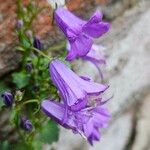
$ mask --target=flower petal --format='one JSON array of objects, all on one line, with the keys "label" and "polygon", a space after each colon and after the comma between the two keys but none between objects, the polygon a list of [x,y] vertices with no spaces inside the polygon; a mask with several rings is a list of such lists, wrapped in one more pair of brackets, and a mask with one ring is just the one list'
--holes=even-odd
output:
[{"label": "flower petal", "polygon": [[58,8],[55,12],[55,20],[60,29],[63,31],[66,36],[67,36],[67,29],[70,29],[76,33],[77,31],[81,30],[82,25],[86,22],[82,20],[74,15],[68,10],[64,8]]},{"label": "flower petal", "polygon": [[63,116],[65,114],[65,110],[64,106],[60,103],[50,100],[46,100],[42,101],[41,107],[43,112],[48,116],[53,119],[60,124],[62,124]]},{"label": "flower petal", "polygon": [[101,22],[99,23],[92,23],[85,25],[83,29],[84,33],[85,33],[90,36],[94,38],[97,38],[101,36],[107,32],[108,32],[109,28],[110,28],[110,24],[109,23]]},{"label": "flower petal", "polygon": [[70,46],[71,48],[66,58],[66,60],[70,61],[74,59],[77,55],[77,57],[85,56],[90,50],[92,46],[93,42],[93,40],[89,37],[85,35],[79,35],[74,42],[70,42]]},{"label": "flower petal", "polygon": [[101,36],[109,30],[110,26],[110,24],[108,23],[102,22],[102,15],[103,17],[102,13],[101,13],[97,11],[95,13],[90,19],[83,27],[83,32],[90,36],[94,38],[97,38]]},{"label": "flower petal", "polygon": [[105,91],[108,87],[108,86],[102,84],[96,83],[92,81],[88,81],[81,78],[77,75],[70,69],[64,64],[60,61],[59,60],[55,60],[50,63],[49,69],[51,76],[51,78],[53,82],[58,89],[60,93],[62,99],[66,105],[74,110],[77,110],[81,109],[86,106],[86,104],[88,101],[88,95],[99,95],[100,93]]}]

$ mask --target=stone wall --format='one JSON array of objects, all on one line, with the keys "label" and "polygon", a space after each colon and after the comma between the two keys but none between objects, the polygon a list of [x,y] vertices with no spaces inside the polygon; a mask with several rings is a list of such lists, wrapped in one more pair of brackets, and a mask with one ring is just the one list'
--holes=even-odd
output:
[{"label": "stone wall", "polygon": [[[98,44],[106,47],[107,62],[106,69],[104,67],[104,73],[106,77],[106,82],[110,84],[109,90],[105,96],[115,95],[113,98],[108,104],[112,114],[112,120],[108,129],[103,132],[101,142],[95,143],[94,147],[90,147],[79,135],[75,135],[70,131],[61,128],[61,134],[58,143],[54,143],[51,147],[58,150],[150,150],[149,140],[150,142],[150,115],[149,111],[150,95],[150,45],[150,31],[149,27],[150,21],[150,0],[102,0],[90,1],[86,0],[87,4],[80,5],[82,6],[88,5],[88,10],[90,13],[95,9],[103,10],[105,18],[111,20],[112,24],[110,32],[104,37],[94,42]],[[7,31],[2,20],[5,15],[7,14],[1,13],[0,20],[1,22],[0,27],[1,31],[0,44],[0,76],[5,74],[16,68],[19,61],[19,55],[15,52],[14,45],[15,36],[12,33],[12,37],[6,37],[6,33]],[[99,80],[99,76],[97,71],[93,65],[87,62],[77,61],[79,62],[75,62],[75,70],[82,75],[87,74],[95,80]],[[37,29],[42,28],[46,29],[37,34],[44,38],[43,41],[47,35],[51,38],[50,28],[52,30],[54,29],[46,26],[40,22],[41,26],[37,27]],[[82,7],[80,11],[74,11],[78,14],[84,16],[84,7]],[[46,41],[49,45],[57,41],[55,39]],[[7,0],[6,7],[10,7],[12,1]],[[70,4],[70,9],[76,10],[74,3]],[[11,16],[8,20],[7,16],[4,20],[11,21]],[[16,10],[14,6],[11,11],[6,13]],[[3,11],[1,5],[0,10]],[[12,28],[8,29],[12,32]],[[48,35],[44,33],[48,31]],[[14,62],[13,58],[17,58]],[[63,37],[61,34],[61,40]],[[46,146],[49,150],[49,146]],[[100,5],[95,5],[96,4],[102,4]],[[71,0],[68,2],[71,3]]]}]

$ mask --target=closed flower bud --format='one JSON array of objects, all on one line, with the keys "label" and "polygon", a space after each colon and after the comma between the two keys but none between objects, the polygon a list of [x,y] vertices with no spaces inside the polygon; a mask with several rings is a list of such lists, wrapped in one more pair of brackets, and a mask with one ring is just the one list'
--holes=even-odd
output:
[{"label": "closed flower bud", "polygon": [[36,85],[33,85],[32,89],[34,92],[38,92],[40,88],[39,85],[35,84]]},{"label": "closed flower bud", "polygon": [[33,128],[32,123],[30,122],[31,121],[26,118],[27,117],[22,117],[21,120],[20,124],[21,128],[25,130],[26,131],[27,131],[31,132]]},{"label": "closed flower bud", "polygon": [[33,46],[38,49],[41,50],[42,50],[42,44],[39,38],[37,37],[35,37],[33,42]]},{"label": "closed flower bud", "polygon": [[13,103],[13,95],[9,92],[4,92],[1,96],[3,99],[4,104],[8,107],[11,107]]},{"label": "closed flower bud", "polygon": [[18,20],[16,24],[16,28],[19,29],[21,29],[23,25],[23,21],[22,20]]},{"label": "closed flower bud", "polygon": [[26,71],[30,73],[32,70],[33,66],[31,62],[30,62],[26,64],[25,67]]},{"label": "closed flower bud", "polygon": [[31,30],[27,30],[26,32],[26,36],[30,39],[32,39],[33,35],[32,31]]}]

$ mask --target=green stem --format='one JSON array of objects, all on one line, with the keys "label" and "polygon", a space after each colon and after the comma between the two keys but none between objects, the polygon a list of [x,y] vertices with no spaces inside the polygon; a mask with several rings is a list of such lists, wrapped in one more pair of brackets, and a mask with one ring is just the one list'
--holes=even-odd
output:
[{"label": "green stem", "polygon": [[38,103],[39,105],[39,101],[37,99],[34,99],[26,101],[22,104],[22,106],[27,104],[30,103]]},{"label": "green stem", "polygon": [[55,45],[47,49],[47,51],[55,51],[66,47],[66,41],[64,41],[59,44],[60,45]]},{"label": "green stem", "polygon": [[47,58],[51,61],[54,59],[52,58],[51,58],[45,54],[40,50],[36,49],[37,48],[32,47],[32,50],[36,51],[38,53],[42,56]]}]

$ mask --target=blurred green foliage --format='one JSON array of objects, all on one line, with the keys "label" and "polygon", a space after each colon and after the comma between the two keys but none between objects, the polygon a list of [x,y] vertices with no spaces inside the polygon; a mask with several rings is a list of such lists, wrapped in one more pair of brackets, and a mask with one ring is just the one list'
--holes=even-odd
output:
[{"label": "blurred green foliage", "polygon": [[[56,123],[51,120],[46,118],[44,114],[40,110],[40,105],[41,101],[45,98],[49,98],[59,100],[59,98],[56,87],[53,84],[50,78],[48,67],[51,60],[60,54],[59,58],[65,62],[64,59],[66,54],[66,50],[57,52],[60,49],[64,49],[66,45],[66,42],[63,42],[58,45],[54,45],[46,50],[39,50],[33,47],[33,41],[35,36],[36,36],[33,30],[32,25],[33,21],[37,18],[38,13],[42,11],[42,8],[38,8],[37,1],[35,0],[30,0],[29,4],[26,6],[23,5],[23,0],[16,0],[17,8],[17,12],[16,10],[18,20],[22,20],[23,24],[22,24],[21,28],[15,30],[19,40],[18,46],[17,44],[16,49],[22,53],[22,62],[20,68],[16,71],[11,74],[11,78],[12,80],[11,84],[12,88],[6,86],[5,82],[0,81],[0,94],[5,91],[8,91],[9,89],[13,90],[14,99],[14,103],[11,109],[9,120],[11,125],[15,129],[19,136],[18,142],[10,144],[7,140],[0,142],[0,150],[7,150],[11,149],[20,150],[41,150],[43,144],[52,144],[52,142],[57,141],[59,136],[59,129]],[[20,128],[20,117],[25,115],[29,117],[28,118],[32,123],[34,127],[31,133],[24,131]],[[31,72],[25,71],[25,66],[28,62],[32,63],[32,68]],[[3,108],[3,102],[0,96],[0,108],[4,109]],[[27,31],[29,31],[32,33],[32,37],[27,34]],[[16,90],[14,93],[14,89]]]}]

